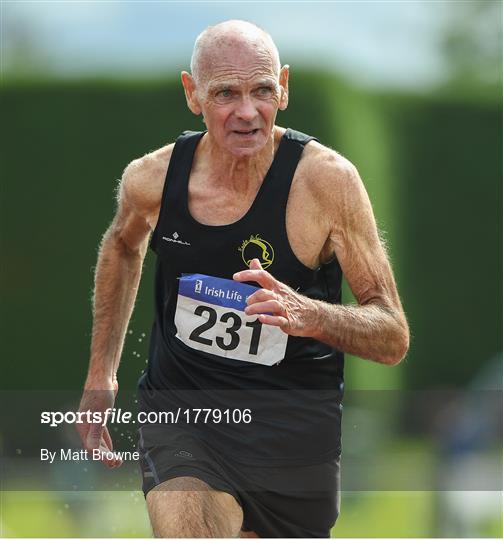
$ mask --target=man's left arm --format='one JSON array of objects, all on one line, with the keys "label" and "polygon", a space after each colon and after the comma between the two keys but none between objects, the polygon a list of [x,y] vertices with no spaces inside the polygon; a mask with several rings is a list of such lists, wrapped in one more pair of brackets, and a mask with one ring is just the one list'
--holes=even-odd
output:
[{"label": "man's left arm", "polygon": [[320,200],[320,210],[325,212],[329,221],[329,240],[333,252],[337,257],[347,281],[359,305],[338,305],[310,299],[294,291],[261,268],[258,260],[253,262],[250,268],[235,275],[239,281],[255,281],[263,287],[248,299],[247,314],[259,314],[259,322],[277,326],[290,335],[312,337],[344,352],[386,364],[394,365],[401,361],[407,352],[409,345],[409,330],[387,254],[380,240],[371,204],[363,183],[355,167],[339,155],[337,165],[329,168],[328,174],[337,178],[326,186],[335,186],[331,193],[328,188],[324,201]]}]

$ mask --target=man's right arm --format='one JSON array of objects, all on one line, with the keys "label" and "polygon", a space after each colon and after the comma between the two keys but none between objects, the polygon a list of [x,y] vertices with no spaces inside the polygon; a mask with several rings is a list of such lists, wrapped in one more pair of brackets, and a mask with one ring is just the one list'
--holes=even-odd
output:
[{"label": "man's right arm", "polygon": [[113,221],[104,235],[100,246],[95,274],[95,284],[93,298],[93,324],[90,362],[86,384],[98,388],[102,385],[104,389],[110,388],[117,372],[127,327],[134,305],[140,280],[142,265],[146,252],[150,227],[145,218],[139,213],[134,195],[130,191],[130,186],[134,181],[135,170],[129,166],[125,171],[118,192],[118,209]]},{"label": "man's right arm", "polygon": [[[127,328],[133,309],[139,285],[144,257],[146,253],[153,215],[160,204],[160,191],[155,189],[157,178],[151,178],[157,171],[149,166],[149,159],[143,158],[131,163],[124,172],[118,191],[118,207],[113,221],[105,233],[101,242],[95,274],[95,284],[93,298],[93,326],[89,367],[80,409],[105,412],[108,407],[112,408],[118,388],[116,375],[120,360]],[[112,442],[107,429],[97,424],[82,424],[79,430],[85,448],[91,449],[112,450]],[[104,460],[108,466],[115,466],[117,462]]]}]

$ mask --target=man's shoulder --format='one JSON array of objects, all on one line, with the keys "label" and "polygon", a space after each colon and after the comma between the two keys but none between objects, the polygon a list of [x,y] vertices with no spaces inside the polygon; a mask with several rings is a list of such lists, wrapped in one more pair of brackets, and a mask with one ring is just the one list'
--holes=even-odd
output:
[{"label": "man's shoulder", "polygon": [[132,160],[125,169],[122,177],[125,182],[129,184],[142,184],[151,182],[161,175],[165,175],[174,146],[174,142],[146,154],[141,157]]},{"label": "man's shoulder", "polygon": [[311,140],[305,147],[299,165],[300,171],[304,179],[309,183],[312,188],[319,190],[321,194],[326,193],[327,189],[331,191],[346,187],[349,179],[356,174],[356,168],[351,161],[335,150],[315,140]]},{"label": "man's shoulder", "polygon": [[120,191],[122,196],[126,198],[128,202],[139,209],[149,211],[159,205],[163,187],[169,163],[174,146],[173,142],[133,160],[126,167],[122,175]]},{"label": "man's shoulder", "polygon": [[303,165],[307,167],[315,167],[318,172],[325,173],[332,176],[335,173],[344,173],[355,167],[351,162],[351,161],[335,150],[327,146],[322,144],[316,140],[311,140],[305,147],[302,157]]}]

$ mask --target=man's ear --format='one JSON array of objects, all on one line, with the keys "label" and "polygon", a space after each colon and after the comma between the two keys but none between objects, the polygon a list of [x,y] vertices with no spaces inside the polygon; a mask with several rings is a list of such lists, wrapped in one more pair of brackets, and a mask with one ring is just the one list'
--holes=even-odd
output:
[{"label": "man's ear", "polygon": [[187,103],[188,107],[194,115],[199,115],[202,111],[201,107],[197,98],[196,87],[195,81],[191,75],[187,71],[182,71],[181,76],[182,83],[184,90]]},{"label": "man's ear", "polygon": [[288,105],[288,89],[289,69],[289,65],[286,65],[281,68],[279,76],[279,81],[281,89],[279,108],[281,110],[285,110]]}]

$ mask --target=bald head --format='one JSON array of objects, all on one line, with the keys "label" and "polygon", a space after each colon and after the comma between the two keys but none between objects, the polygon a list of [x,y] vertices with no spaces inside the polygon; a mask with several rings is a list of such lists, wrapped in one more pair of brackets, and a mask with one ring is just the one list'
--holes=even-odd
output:
[{"label": "bald head", "polygon": [[246,21],[238,20],[229,20],[207,28],[196,39],[191,60],[191,72],[196,84],[204,83],[217,61],[219,56],[230,50],[235,50],[251,51],[271,61],[275,73],[279,75],[280,67],[280,60],[277,48],[269,34],[254,24]]}]

